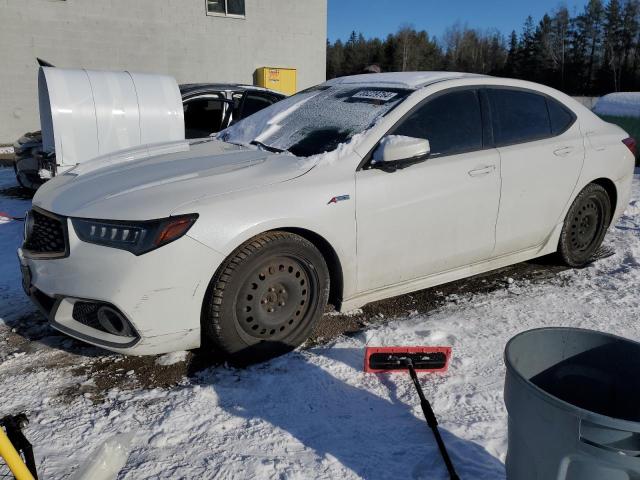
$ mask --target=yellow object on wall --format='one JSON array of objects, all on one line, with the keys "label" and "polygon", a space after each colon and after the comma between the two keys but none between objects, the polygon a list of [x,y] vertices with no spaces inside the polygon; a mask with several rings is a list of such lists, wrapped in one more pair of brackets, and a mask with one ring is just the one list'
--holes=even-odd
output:
[{"label": "yellow object on wall", "polygon": [[288,95],[296,94],[297,88],[297,70],[292,68],[264,67],[256,69],[256,85],[278,91]]}]

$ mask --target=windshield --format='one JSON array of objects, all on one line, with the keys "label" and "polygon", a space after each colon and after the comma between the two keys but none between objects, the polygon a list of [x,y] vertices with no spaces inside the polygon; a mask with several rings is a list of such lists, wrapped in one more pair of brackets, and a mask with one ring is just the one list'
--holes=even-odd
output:
[{"label": "windshield", "polygon": [[377,120],[389,112],[405,99],[413,90],[365,85],[336,85],[314,87],[279,102],[247,118],[220,132],[216,138],[227,142],[248,145],[252,144],[271,151],[287,151],[297,156],[306,157],[335,150],[340,144],[348,142],[351,138],[373,126]]}]

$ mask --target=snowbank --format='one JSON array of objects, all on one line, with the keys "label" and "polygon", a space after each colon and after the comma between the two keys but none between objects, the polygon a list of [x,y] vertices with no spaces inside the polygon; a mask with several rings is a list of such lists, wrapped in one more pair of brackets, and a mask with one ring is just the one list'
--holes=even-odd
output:
[{"label": "snowbank", "polygon": [[185,362],[188,356],[188,352],[184,351],[180,351],[176,352],[171,352],[158,357],[156,360],[156,364],[162,366],[170,366],[181,362]]},{"label": "snowbank", "polygon": [[599,99],[593,110],[595,114],[602,115],[618,116],[640,118],[640,92],[624,92],[622,93],[615,93],[609,94]]}]

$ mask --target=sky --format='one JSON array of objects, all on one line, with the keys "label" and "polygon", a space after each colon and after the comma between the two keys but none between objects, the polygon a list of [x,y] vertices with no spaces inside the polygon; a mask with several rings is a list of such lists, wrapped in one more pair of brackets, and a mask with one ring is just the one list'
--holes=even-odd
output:
[{"label": "sky", "polygon": [[546,13],[552,11],[562,4],[566,5],[572,14],[576,10],[581,10],[588,1],[582,0],[448,0],[328,0],[328,39],[333,42],[337,39],[347,40],[351,31],[362,32],[366,38],[378,37],[383,38],[390,33],[395,33],[401,25],[409,24],[418,30],[425,30],[432,36],[441,37],[447,27],[459,22],[473,28],[487,29],[496,28],[507,36],[513,30],[520,31],[527,16],[531,14],[536,22]]}]

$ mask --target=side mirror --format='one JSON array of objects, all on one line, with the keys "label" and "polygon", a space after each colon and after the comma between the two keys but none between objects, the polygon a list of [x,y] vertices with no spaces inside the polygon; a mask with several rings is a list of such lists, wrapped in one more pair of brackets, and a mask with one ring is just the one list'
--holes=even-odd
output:
[{"label": "side mirror", "polygon": [[379,168],[386,171],[394,171],[419,162],[426,160],[430,153],[430,144],[428,140],[419,138],[395,135],[390,135],[383,138],[373,153],[371,165],[375,168]]}]

